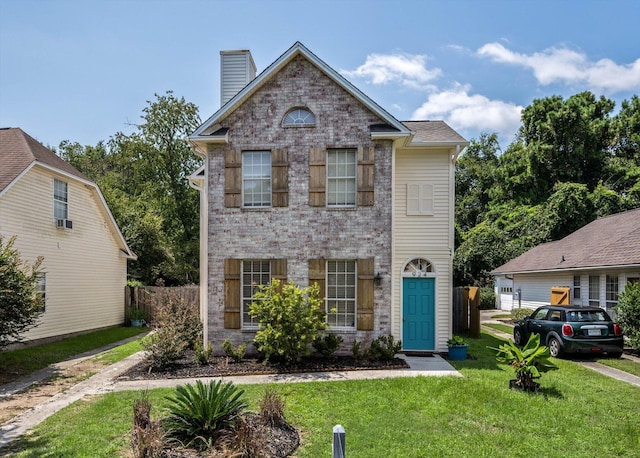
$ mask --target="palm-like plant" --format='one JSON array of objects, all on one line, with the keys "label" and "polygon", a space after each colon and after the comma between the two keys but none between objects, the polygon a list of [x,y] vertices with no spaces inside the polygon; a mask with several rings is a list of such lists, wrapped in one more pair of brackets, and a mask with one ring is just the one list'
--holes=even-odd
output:
[{"label": "palm-like plant", "polygon": [[540,345],[540,334],[532,334],[529,339],[526,345],[521,349],[511,340],[501,345],[497,348],[489,347],[497,351],[496,358],[497,362],[510,364],[514,368],[516,375],[515,385],[520,388],[526,391],[538,391],[540,385],[533,379],[541,378],[541,373],[558,368],[549,361],[550,354],[547,346]]},{"label": "palm-like plant", "polygon": [[211,381],[207,386],[198,379],[195,385],[177,386],[175,395],[166,397],[170,403],[168,407],[169,416],[164,419],[164,425],[170,438],[178,441],[185,446],[197,446],[201,448],[212,447],[222,430],[228,427],[241,415],[248,405],[242,398],[244,391],[240,389],[230,382],[223,385],[221,381]]}]

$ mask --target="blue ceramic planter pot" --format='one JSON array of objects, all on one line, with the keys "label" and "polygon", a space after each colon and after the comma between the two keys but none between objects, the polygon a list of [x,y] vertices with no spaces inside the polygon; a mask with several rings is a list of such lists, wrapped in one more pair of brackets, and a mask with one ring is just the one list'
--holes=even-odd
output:
[{"label": "blue ceramic planter pot", "polygon": [[468,346],[466,345],[455,345],[450,347],[448,353],[450,361],[451,360],[466,360],[467,358],[467,350]]}]

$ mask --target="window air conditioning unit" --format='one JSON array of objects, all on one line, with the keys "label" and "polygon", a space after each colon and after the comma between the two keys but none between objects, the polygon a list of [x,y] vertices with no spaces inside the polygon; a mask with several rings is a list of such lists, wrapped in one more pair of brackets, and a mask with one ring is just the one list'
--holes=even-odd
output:
[{"label": "window air conditioning unit", "polygon": [[56,227],[60,229],[71,229],[73,228],[73,224],[71,220],[61,219],[56,219]]}]

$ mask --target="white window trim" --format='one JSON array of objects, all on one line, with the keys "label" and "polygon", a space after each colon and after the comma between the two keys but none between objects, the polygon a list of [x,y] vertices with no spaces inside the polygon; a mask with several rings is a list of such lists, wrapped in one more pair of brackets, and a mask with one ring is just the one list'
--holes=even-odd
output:
[{"label": "white window trim", "polygon": [[[271,279],[271,266],[269,260],[257,259],[249,259],[241,261],[240,295],[241,309],[241,329],[246,330],[259,330],[259,324],[245,323],[245,307],[247,307],[256,300],[252,297],[255,292],[249,297],[245,297],[244,293],[245,279],[245,263],[255,262],[266,263],[268,267],[268,278]],[[252,270],[252,275],[256,272]],[[262,270],[259,274],[263,274]],[[248,315],[248,310],[246,310],[246,311]]]},{"label": "white window trim", "polygon": [[[618,275],[606,275],[605,280],[605,306],[606,310],[610,310],[618,305],[619,295],[620,290],[619,289],[620,283]],[[609,299],[609,294],[612,293],[617,298],[613,299]],[[610,290],[610,285],[615,286],[615,290]],[[610,282],[609,280],[613,280]]]},{"label": "white window trim", "polygon": [[[61,219],[64,220],[69,220],[69,191],[68,182],[54,178],[53,187],[53,215],[55,220]],[[64,200],[60,199],[56,194],[57,183],[64,185]],[[62,205],[64,209],[64,216],[60,217],[56,213],[56,204]]]},{"label": "white window trim", "polygon": [[[326,318],[327,323],[330,325],[331,329],[341,331],[353,331],[357,329],[357,319],[358,309],[357,305],[358,293],[358,264],[356,259],[332,259],[325,261],[325,296],[326,300],[325,304]],[[338,317],[338,314],[330,314],[330,300],[339,300],[346,301],[342,298],[335,298],[331,299],[329,296],[329,262],[353,262],[355,267],[354,272],[354,299],[345,299],[353,303],[353,326],[342,326],[331,324],[329,320],[330,315]],[[346,317],[346,314],[342,315]]]},{"label": "white window trim", "polygon": [[[242,151],[242,170],[241,168],[242,179],[241,189],[242,207],[252,209],[271,208],[273,203],[273,187],[272,164],[273,159],[271,151],[267,150],[263,150],[259,151]],[[263,177],[259,178],[249,178],[245,177],[245,168],[246,164],[245,157],[251,154],[264,154],[268,152],[269,158],[269,173],[268,178]],[[268,186],[269,190],[268,195],[268,203],[262,203],[259,205],[247,205],[246,200],[247,196],[245,194],[245,181],[249,180],[254,181],[268,181]]]},{"label": "white window trim", "polygon": [[37,281],[36,294],[42,297],[41,311],[46,311],[46,272],[40,272],[37,276]]},{"label": "white window trim", "polygon": [[[357,176],[358,164],[358,153],[356,148],[332,148],[327,150],[326,155],[326,184],[325,182],[326,190],[326,206],[329,208],[354,208],[357,206],[358,188]],[[353,154],[354,160],[354,176],[349,175],[330,177],[329,174],[329,154],[333,152],[339,152],[344,151]],[[354,185],[353,200],[353,204],[333,204],[329,203],[331,194],[329,184],[331,180],[353,180]]]},{"label": "white window trim", "polygon": [[[286,127],[307,127],[316,125],[316,121],[315,116],[311,111],[305,108],[301,107],[297,107],[288,111],[284,117],[282,125]],[[303,117],[299,115],[303,113],[307,115]]]}]

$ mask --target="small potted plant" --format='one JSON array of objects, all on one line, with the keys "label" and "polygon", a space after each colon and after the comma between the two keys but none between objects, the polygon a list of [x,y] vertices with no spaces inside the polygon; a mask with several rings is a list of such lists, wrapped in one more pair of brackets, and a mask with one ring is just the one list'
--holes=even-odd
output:
[{"label": "small potted plant", "polygon": [[449,360],[467,360],[467,353],[468,345],[465,341],[463,337],[458,335],[454,335],[447,341]]},{"label": "small potted plant", "polygon": [[145,314],[143,310],[142,309],[135,307],[137,308],[131,308],[129,312],[129,317],[131,324],[132,327],[141,327],[145,321]]},{"label": "small potted plant", "polygon": [[532,334],[525,346],[521,349],[511,340],[501,345],[497,348],[489,347],[489,348],[497,351],[496,360],[501,363],[507,363],[513,367],[517,378],[509,381],[510,388],[529,392],[538,392],[541,385],[534,380],[541,377],[541,373],[558,368],[549,361],[550,354],[548,346],[540,345],[540,334]]}]

